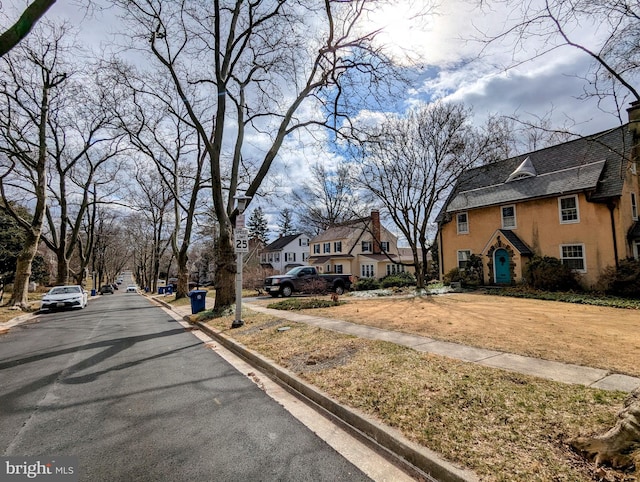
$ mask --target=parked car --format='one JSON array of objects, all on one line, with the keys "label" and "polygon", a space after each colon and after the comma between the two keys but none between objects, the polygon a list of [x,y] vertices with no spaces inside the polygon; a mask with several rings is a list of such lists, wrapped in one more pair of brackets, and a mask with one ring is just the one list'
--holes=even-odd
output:
[{"label": "parked car", "polygon": [[79,285],[67,285],[63,286],[58,286],[51,288],[43,297],[42,296],[40,310],[49,310],[67,308],[79,308],[81,309],[87,306],[88,302],[88,292]]},{"label": "parked car", "polygon": [[341,295],[346,290],[350,289],[352,282],[352,276],[345,274],[319,274],[314,266],[300,266],[290,270],[286,274],[267,277],[265,280],[264,290],[273,297],[283,296],[288,297],[295,292],[314,292],[331,291]]},{"label": "parked car", "polygon": [[100,288],[99,293],[103,295],[106,294],[114,294],[114,290],[112,285],[108,284],[106,285],[104,285]]},{"label": "parked car", "polygon": [[126,291],[127,293],[132,292],[137,292],[137,287],[133,285],[129,285],[128,287],[127,285]]}]

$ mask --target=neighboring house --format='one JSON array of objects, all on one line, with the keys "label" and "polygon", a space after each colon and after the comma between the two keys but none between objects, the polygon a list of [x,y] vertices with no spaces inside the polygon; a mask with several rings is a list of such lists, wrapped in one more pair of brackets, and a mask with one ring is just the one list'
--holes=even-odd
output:
[{"label": "neighboring house", "polygon": [[345,274],[351,274],[360,278],[381,278],[389,274],[394,274],[406,271],[414,272],[413,267],[406,266],[400,263],[412,263],[411,254],[397,247],[397,237],[381,225],[379,211],[374,210],[369,217],[362,218],[338,224],[330,228],[310,240],[310,253],[309,264],[314,265],[319,272]]},{"label": "neighboring house", "polygon": [[[484,282],[488,284],[514,284],[522,279],[524,269],[533,255],[556,257],[579,273],[585,286],[592,287],[606,267],[616,265],[619,260],[632,256],[638,258],[640,249],[640,225],[638,221],[638,205],[640,194],[637,169],[638,123],[632,121],[627,125],[471,170],[462,175],[438,217],[439,235],[440,270],[442,276],[455,268],[463,269],[472,254],[482,258]],[[640,118],[640,105],[629,110],[630,118]]]},{"label": "neighboring house", "polygon": [[295,234],[281,237],[268,245],[263,249],[260,255],[260,262],[263,267],[267,269],[272,270],[274,274],[282,274],[295,267],[307,264],[309,256],[309,237],[304,234]]}]

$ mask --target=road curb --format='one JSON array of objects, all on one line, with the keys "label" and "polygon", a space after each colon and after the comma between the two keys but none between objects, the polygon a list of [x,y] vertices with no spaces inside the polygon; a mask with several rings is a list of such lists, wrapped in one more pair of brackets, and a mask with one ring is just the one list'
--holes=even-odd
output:
[{"label": "road curb", "polygon": [[[472,472],[461,469],[442,459],[438,454],[407,439],[399,432],[393,428],[382,425],[361,412],[343,405],[330,398],[327,394],[308,384],[288,370],[278,366],[268,359],[232,339],[198,321],[197,326],[225,347],[281,382],[328,412],[367,438],[371,439],[391,454],[435,480],[445,482],[475,482],[479,480]],[[186,315],[184,321],[189,321]]]}]

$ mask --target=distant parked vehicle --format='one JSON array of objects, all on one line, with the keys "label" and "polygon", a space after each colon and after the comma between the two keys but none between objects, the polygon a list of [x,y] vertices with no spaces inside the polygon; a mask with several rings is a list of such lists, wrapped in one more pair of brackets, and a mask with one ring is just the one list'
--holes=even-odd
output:
[{"label": "distant parked vehicle", "polygon": [[350,289],[352,282],[352,276],[344,274],[319,274],[314,266],[301,266],[292,269],[285,274],[272,276],[265,279],[264,290],[273,297],[283,296],[288,297],[297,292],[305,292],[309,293],[323,291],[332,291],[339,295],[343,294],[345,290]]},{"label": "distant parked vehicle", "polygon": [[137,287],[133,285],[129,285],[128,287],[127,285],[126,291],[127,293],[132,292],[137,292]]},{"label": "distant parked vehicle", "polygon": [[104,285],[100,288],[99,292],[101,295],[108,294],[114,294],[114,290],[112,285],[108,284],[109,285]]},{"label": "distant parked vehicle", "polygon": [[68,308],[79,308],[81,309],[87,306],[88,302],[88,292],[79,285],[67,285],[63,286],[57,286],[52,288],[41,299],[41,310],[48,310]]}]

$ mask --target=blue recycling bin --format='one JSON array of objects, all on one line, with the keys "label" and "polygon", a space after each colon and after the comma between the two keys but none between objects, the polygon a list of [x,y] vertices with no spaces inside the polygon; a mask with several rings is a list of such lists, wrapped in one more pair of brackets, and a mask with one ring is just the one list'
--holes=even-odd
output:
[{"label": "blue recycling bin", "polygon": [[165,294],[165,287],[158,287],[158,294]]},{"label": "blue recycling bin", "polygon": [[173,287],[171,285],[167,285],[165,289],[165,294],[170,295],[173,293]]},{"label": "blue recycling bin", "polygon": [[192,314],[195,314],[205,310],[206,306],[205,302],[207,290],[193,290],[189,292],[189,296],[191,300],[191,310]]}]

